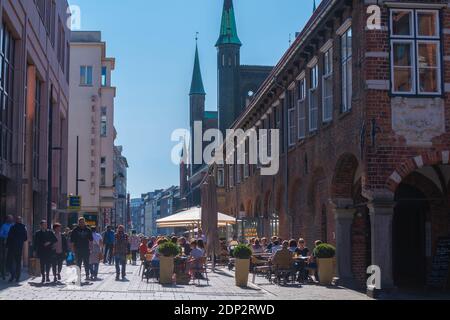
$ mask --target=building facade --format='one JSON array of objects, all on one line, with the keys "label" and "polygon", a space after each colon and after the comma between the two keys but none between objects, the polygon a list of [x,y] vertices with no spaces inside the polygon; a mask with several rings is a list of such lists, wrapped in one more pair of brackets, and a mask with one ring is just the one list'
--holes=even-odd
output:
[{"label": "building facade", "polygon": [[205,104],[206,93],[203,86],[198,49],[196,46],[193,74],[189,96],[190,100],[190,129],[192,140],[186,158],[181,164],[180,175],[180,184],[182,191],[182,198],[185,198],[189,207],[200,205],[201,201],[201,194],[200,185],[204,178],[207,171],[206,163],[195,163],[195,151],[197,147],[203,151],[207,144],[196,146],[194,139],[195,122],[202,124],[199,132],[204,133],[207,129],[218,128],[224,133],[233,123],[246,107],[256,91],[271,71],[273,67],[244,65],[241,64],[240,51],[242,44],[238,36],[235,14],[232,0],[224,0],[219,38],[215,45],[217,49],[217,63],[218,81],[217,85],[218,95],[218,102],[217,111],[206,111]]},{"label": "building facade", "polygon": [[116,226],[120,225],[124,225],[127,229],[131,227],[131,221],[129,215],[128,201],[127,184],[127,175],[128,163],[126,157],[123,156],[123,146],[114,146],[114,192],[115,202],[113,214],[113,218],[112,225]]},{"label": "building facade", "polygon": [[[67,150],[69,91],[69,53],[68,48],[69,34],[67,8],[69,4],[65,1],[29,1],[25,0],[9,1],[2,0],[0,4],[0,25],[1,29],[0,62],[1,69],[0,82],[0,100],[2,104],[0,115],[0,216],[1,224],[7,214],[21,215],[28,228],[30,240],[32,232],[38,228],[41,219],[59,220],[65,213],[67,192],[65,171],[67,167]],[[23,255],[28,258],[28,245]]]},{"label": "building facade", "polygon": [[[337,271],[342,283],[365,288],[367,266],[374,265],[381,267],[381,288],[404,287],[424,287],[439,238],[450,234],[449,196],[450,166],[449,92],[450,84],[450,12],[447,1],[379,1],[323,0],[309,21],[255,95],[249,106],[234,124],[233,128],[257,129],[258,138],[266,140],[266,134],[259,129],[280,130],[280,168],[277,175],[261,176],[262,165],[226,165],[225,201],[221,203],[220,211],[239,217],[243,236],[253,234],[260,236],[280,235],[284,239],[304,237],[311,248],[317,239],[337,245]],[[370,5],[378,5],[380,17],[373,7],[368,11]]]},{"label": "building facade", "polygon": [[112,222],[115,201],[114,196],[114,141],[116,137],[116,132],[113,124],[114,120],[114,100],[116,93],[116,88],[112,86],[111,75],[115,67],[115,59],[106,56],[106,43],[102,41],[101,32],[86,32],[79,31],[72,32],[70,46],[70,94],[69,137],[68,188],[69,194],[81,196],[81,210],[71,214],[70,221],[75,222],[78,214],[86,217],[89,224],[96,225],[101,229]]},{"label": "building facade", "polygon": [[141,198],[135,198],[130,200],[130,210],[131,220],[132,224],[131,225],[133,230],[136,230],[138,234],[145,234],[144,223],[143,216],[142,218],[143,204],[143,199]]}]

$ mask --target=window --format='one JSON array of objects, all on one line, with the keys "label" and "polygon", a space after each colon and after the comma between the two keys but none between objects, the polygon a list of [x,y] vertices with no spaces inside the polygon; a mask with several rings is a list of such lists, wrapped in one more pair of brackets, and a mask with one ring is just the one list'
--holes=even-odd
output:
[{"label": "window", "polygon": [[266,156],[268,155],[268,131],[267,129],[268,127],[266,123],[267,121],[267,119],[263,119],[265,120],[262,120],[262,129],[264,129],[259,132],[259,140],[265,142],[261,144],[261,141],[258,146],[259,148],[259,152],[260,156],[258,158],[258,167],[261,167],[260,158],[261,160],[261,155],[265,157]]},{"label": "window", "polygon": [[439,16],[439,11],[435,10],[415,10],[393,9],[390,14],[391,20],[391,85],[393,94],[416,95],[440,95],[442,91],[441,68],[441,50]]},{"label": "window", "polygon": [[50,38],[52,46],[55,47],[56,35],[55,29],[56,25],[56,4],[54,0],[52,0],[51,2],[51,6],[50,29]]},{"label": "window", "polygon": [[104,87],[108,86],[107,85],[107,67],[103,66],[102,69],[102,81],[101,85]]},{"label": "window", "polygon": [[228,169],[229,177],[229,186],[230,188],[234,187],[234,167],[233,165],[229,165]]},{"label": "window", "polygon": [[244,143],[245,147],[244,160],[245,158],[244,171],[244,179],[248,178],[249,176],[249,140],[246,140]]},{"label": "window", "polygon": [[101,157],[101,166],[104,167],[106,166],[106,157]]},{"label": "window", "polygon": [[287,94],[288,100],[287,99],[288,107],[288,121],[289,129],[288,127],[289,132],[288,139],[289,146],[293,146],[297,140],[296,116],[295,112],[296,106],[294,102],[295,98],[295,92],[294,90],[290,90]]},{"label": "window", "polygon": [[14,57],[15,41],[6,25],[2,24],[0,32],[0,159],[7,161],[11,163],[12,159],[13,123],[13,114],[14,96],[13,92],[14,86],[13,87],[14,75]]},{"label": "window", "polygon": [[330,49],[324,53],[324,69],[322,81],[323,85],[323,98],[322,100],[323,106],[322,114],[323,122],[328,122],[332,120],[333,116],[333,53],[332,49]]},{"label": "window", "polygon": [[107,107],[102,107],[101,110],[101,120],[100,131],[101,137],[106,137],[107,135]]},{"label": "window", "polygon": [[40,171],[39,168],[40,160],[39,162],[40,154],[40,139],[41,135],[40,133],[41,125],[40,127],[42,108],[42,84],[40,80],[36,78],[35,100],[33,124],[33,164],[32,171],[34,179],[39,179],[39,175]]},{"label": "window", "polygon": [[106,186],[106,168],[102,167],[101,170],[100,185],[102,186]]},{"label": "window", "polygon": [[80,69],[80,85],[85,86],[92,86],[93,82],[92,81],[93,67],[91,66],[81,66]]},{"label": "window", "polygon": [[298,138],[301,139],[305,138],[306,134],[306,82],[305,78],[304,78],[299,81],[298,86],[298,108],[297,112],[298,118]]},{"label": "window", "polygon": [[224,169],[222,168],[218,168],[217,175],[217,186],[219,187],[223,187],[224,185]]},{"label": "window", "polygon": [[344,113],[350,111],[352,107],[352,30],[350,27],[341,37],[341,58],[342,90],[342,112]]},{"label": "window", "polygon": [[318,84],[318,65],[316,64],[315,66],[311,68],[310,73],[310,81],[311,81],[309,93],[309,129],[310,131],[314,131],[318,129],[318,96],[317,92]]},{"label": "window", "polygon": [[241,182],[242,175],[241,174],[241,169],[242,165],[238,164],[236,164],[236,184],[240,184]]}]

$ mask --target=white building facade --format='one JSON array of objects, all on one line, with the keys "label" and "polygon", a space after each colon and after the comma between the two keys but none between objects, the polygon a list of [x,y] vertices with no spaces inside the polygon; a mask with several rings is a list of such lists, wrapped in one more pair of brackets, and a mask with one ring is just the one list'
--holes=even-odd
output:
[{"label": "white building facade", "polygon": [[81,32],[72,32],[70,47],[70,88],[69,135],[68,194],[81,196],[81,210],[71,214],[72,222],[79,216],[86,217],[88,224],[97,226],[101,230],[111,223],[114,206],[114,141],[116,137],[116,132],[114,126],[114,101],[116,94],[116,88],[111,85],[111,74],[115,67],[115,59],[106,57],[106,43],[102,41],[100,32]]}]

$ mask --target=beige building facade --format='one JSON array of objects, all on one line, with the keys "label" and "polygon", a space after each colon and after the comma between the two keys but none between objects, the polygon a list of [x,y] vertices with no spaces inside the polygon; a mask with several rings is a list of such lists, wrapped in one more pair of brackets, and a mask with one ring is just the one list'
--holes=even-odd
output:
[{"label": "beige building facade", "polygon": [[[68,44],[70,32],[68,26],[67,1],[43,0],[0,0],[0,103],[0,223],[4,221],[6,215],[22,216],[29,233],[29,240],[42,219],[50,219],[54,222],[64,217],[67,197],[66,171],[67,167],[67,128],[69,91],[68,62]],[[24,251],[26,265],[30,253],[28,243]]]},{"label": "beige building facade", "polygon": [[77,216],[85,216],[89,225],[95,225],[102,229],[111,222],[114,205],[114,141],[116,137],[116,132],[114,126],[114,101],[116,94],[116,88],[111,85],[111,74],[115,67],[115,59],[106,57],[106,43],[102,41],[100,32],[92,32],[78,31],[72,33],[70,47],[70,101],[68,183],[69,194],[81,196],[81,210],[77,212],[72,212],[69,219],[71,223],[76,222]]}]

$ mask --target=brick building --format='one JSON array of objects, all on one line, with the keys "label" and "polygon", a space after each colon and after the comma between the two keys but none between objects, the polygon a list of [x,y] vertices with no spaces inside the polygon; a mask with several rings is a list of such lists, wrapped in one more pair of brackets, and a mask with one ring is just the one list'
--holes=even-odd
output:
[{"label": "brick building", "polygon": [[[261,176],[259,165],[227,165],[221,212],[241,218],[242,236],[255,233],[259,236],[280,235],[283,239],[304,237],[310,247],[319,239],[337,245],[337,272],[343,283],[364,287],[368,265],[380,265],[383,288],[402,287],[424,287],[438,238],[450,234],[449,186],[450,114],[450,11],[448,1],[415,1],[323,0],[302,31],[254,96],[250,104],[233,125],[233,129],[280,129],[280,170],[276,176]],[[382,25],[375,26],[378,10],[370,5],[378,5]]]},{"label": "brick building", "polygon": [[[66,182],[67,154],[67,124],[69,91],[68,64],[69,58],[68,43],[70,36],[67,24],[68,18],[66,1],[37,0],[39,1],[21,0],[10,1],[2,0],[0,4],[0,70],[0,100],[2,105],[0,115],[0,224],[7,214],[22,215],[28,228],[30,239],[32,233],[39,225],[40,220],[50,216],[54,222],[66,208],[67,192]],[[29,254],[26,246],[25,257]]]}]

